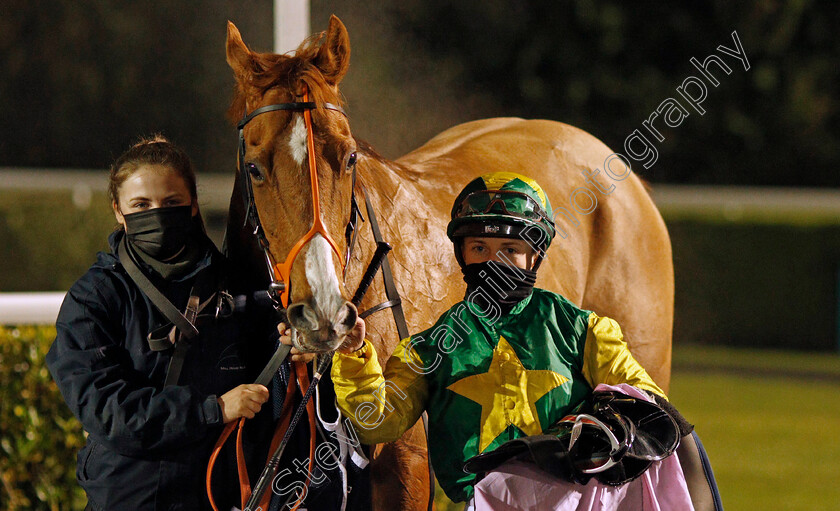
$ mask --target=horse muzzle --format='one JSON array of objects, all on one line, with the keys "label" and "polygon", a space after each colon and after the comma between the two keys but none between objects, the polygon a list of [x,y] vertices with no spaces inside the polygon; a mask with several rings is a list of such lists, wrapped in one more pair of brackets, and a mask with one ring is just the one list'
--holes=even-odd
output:
[{"label": "horse muzzle", "polygon": [[331,318],[318,309],[305,302],[294,303],[287,308],[287,316],[290,324],[298,331],[297,348],[302,351],[323,353],[333,351],[343,344],[347,335],[354,328],[358,315],[357,309],[350,301],[345,301],[337,310]]}]

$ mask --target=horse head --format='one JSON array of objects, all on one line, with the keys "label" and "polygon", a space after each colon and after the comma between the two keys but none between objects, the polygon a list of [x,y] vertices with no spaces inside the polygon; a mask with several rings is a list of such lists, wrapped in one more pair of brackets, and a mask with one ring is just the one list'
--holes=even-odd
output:
[{"label": "horse head", "polygon": [[229,116],[240,124],[240,152],[237,185],[251,190],[244,208],[254,207],[263,235],[262,247],[275,281],[280,284],[280,297],[290,323],[299,333],[298,342],[305,350],[324,352],[337,348],[356,322],[357,313],[344,282],[344,266],[349,243],[345,234],[355,206],[353,191],[355,179],[356,144],[342,109],[338,85],[348,69],[350,49],[347,31],[339,19],[333,15],[328,30],[304,41],[294,54],[279,55],[252,51],[245,45],[237,28],[229,21],[226,46],[227,62],[235,74],[236,86]]}]

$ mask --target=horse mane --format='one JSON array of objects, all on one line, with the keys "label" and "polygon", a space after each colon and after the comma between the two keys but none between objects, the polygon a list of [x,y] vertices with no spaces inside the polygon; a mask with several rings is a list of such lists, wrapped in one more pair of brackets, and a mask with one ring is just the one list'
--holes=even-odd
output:
[{"label": "horse mane", "polygon": [[372,159],[381,164],[388,165],[393,165],[394,163],[383,156],[372,147],[370,143],[365,140],[353,136],[357,146],[357,150],[366,156]]},{"label": "horse mane", "polygon": [[235,125],[245,113],[247,97],[257,95],[262,96],[271,89],[280,87],[290,91],[293,96],[299,97],[303,95],[303,85],[305,84],[309,91],[311,101],[321,104],[325,102],[335,103],[344,106],[344,102],[336,87],[329,85],[327,79],[314,62],[321,47],[321,42],[326,36],[326,31],[311,35],[305,39],[293,54],[282,54],[251,52],[251,70],[246,81],[238,79],[227,115],[228,119]]},{"label": "horse mane", "polygon": [[376,150],[365,140],[353,136],[357,146],[357,151],[367,159],[371,160],[380,168],[406,182],[416,182],[423,178],[423,172],[393,160],[391,160],[383,156]]}]

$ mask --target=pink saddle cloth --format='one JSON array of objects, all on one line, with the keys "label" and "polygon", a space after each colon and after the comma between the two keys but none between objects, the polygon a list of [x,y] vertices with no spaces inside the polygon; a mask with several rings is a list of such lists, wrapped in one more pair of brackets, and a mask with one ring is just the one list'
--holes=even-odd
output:
[{"label": "pink saddle cloth", "polygon": [[[673,455],[661,461],[654,462],[646,472],[636,479],[619,487],[602,484],[593,478],[585,485],[564,481],[541,470],[533,463],[517,460],[507,462],[488,474],[475,486],[474,511],[517,511],[524,510],[585,511],[694,511],[678,456]],[[651,401],[649,397],[634,387],[624,384],[613,386],[601,384],[595,390],[614,391]]]}]

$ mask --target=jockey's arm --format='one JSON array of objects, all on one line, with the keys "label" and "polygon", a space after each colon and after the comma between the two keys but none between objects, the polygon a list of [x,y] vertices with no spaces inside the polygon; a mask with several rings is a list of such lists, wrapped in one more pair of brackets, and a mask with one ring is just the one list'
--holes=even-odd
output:
[{"label": "jockey's arm", "polygon": [[[406,347],[411,338],[407,338],[400,343],[388,361],[383,373],[375,350],[369,341],[365,340],[361,349],[348,354],[335,352],[331,374],[339,406],[343,414],[351,420],[361,441],[367,444],[389,442],[397,439],[418,420],[426,406],[428,393],[426,379],[406,362]],[[414,367],[422,367],[421,363]]]},{"label": "jockey's arm", "polygon": [[584,347],[583,368],[583,375],[593,389],[600,383],[611,385],[626,383],[643,390],[653,392],[661,396],[666,397],[664,393],[632,355],[625,341],[620,327],[616,321],[607,317],[600,317],[593,312],[588,319],[588,329]]}]

